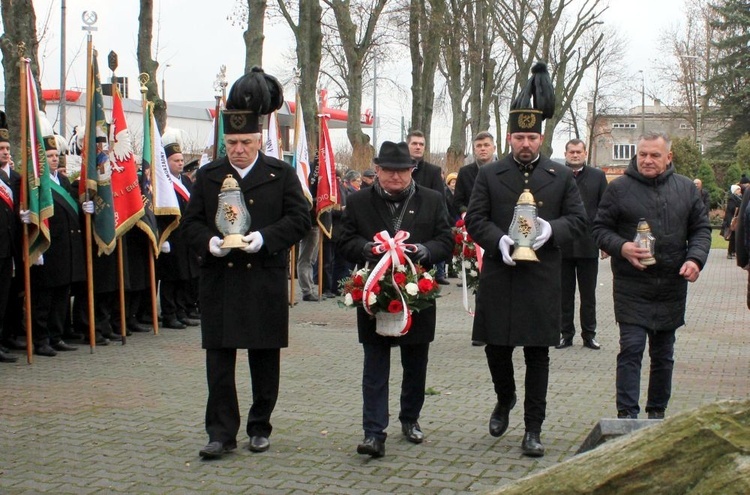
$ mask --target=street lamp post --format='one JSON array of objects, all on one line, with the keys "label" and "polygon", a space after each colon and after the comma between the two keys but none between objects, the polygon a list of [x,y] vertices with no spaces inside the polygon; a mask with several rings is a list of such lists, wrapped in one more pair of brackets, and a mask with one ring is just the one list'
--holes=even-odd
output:
[{"label": "street lamp post", "polygon": [[166,64],[162,73],[162,100],[166,101],[165,80],[165,75],[168,68],[171,67],[171,64]]},{"label": "street lamp post", "polygon": [[645,129],[645,74],[643,70],[638,70],[641,74],[642,78],[641,99],[641,134],[645,134],[646,130]]}]

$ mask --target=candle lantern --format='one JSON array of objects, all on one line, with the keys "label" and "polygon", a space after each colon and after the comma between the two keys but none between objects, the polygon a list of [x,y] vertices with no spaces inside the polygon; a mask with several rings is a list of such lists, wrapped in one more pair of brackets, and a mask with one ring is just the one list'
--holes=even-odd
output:
[{"label": "candle lantern", "polygon": [[537,211],[534,198],[529,189],[524,189],[518,200],[514,210],[514,216],[510,226],[508,234],[514,242],[514,250],[511,258],[515,261],[539,261],[532,246],[537,238],[538,234]]},{"label": "candle lantern", "polygon": [[248,246],[241,238],[249,231],[251,223],[251,218],[247,209],[244,204],[244,199],[238,183],[231,174],[224,179],[218,199],[218,206],[215,221],[217,228],[224,235],[222,248],[236,248]]},{"label": "candle lantern", "polygon": [[650,227],[645,219],[641,218],[638,223],[636,235],[634,241],[639,248],[644,248],[649,249],[651,256],[647,258],[640,259],[640,263],[645,266],[655,265],[656,261],[654,257],[654,250],[655,238],[651,232]]}]

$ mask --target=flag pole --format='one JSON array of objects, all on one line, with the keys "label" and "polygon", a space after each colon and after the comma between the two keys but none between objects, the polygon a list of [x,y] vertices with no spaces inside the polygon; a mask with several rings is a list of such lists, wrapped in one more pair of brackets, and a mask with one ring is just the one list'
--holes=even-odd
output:
[{"label": "flag pole", "polygon": [[[25,52],[25,43],[21,42],[18,46],[19,64],[21,87],[20,92],[20,111],[22,144],[21,149],[21,170],[20,209],[28,210],[28,146],[29,148],[28,127],[29,123],[27,117],[28,108],[27,95]],[[22,241],[25,305],[25,322],[27,353],[27,364],[33,364],[33,348],[31,302],[29,243],[28,224],[22,223]]]},{"label": "flag pole", "polygon": [[[149,266],[150,286],[152,321],[155,336],[159,334],[157,300],[156,272],[155,263],[155,253],[149,248]],[[146,73],[140,73],[139,80],[141,84],[140,89],[142,97],[142,107],[145,117],[150,120],[151,116],[148,107],[148,102],[146,97],[147,91],[147,86],[150,76]],[[152,185],[154,182],[153,178],[153,173],[155,169],[155,164],[151,163],[148,174],[152,174],[149,180]],[[153,139],[152,142],[152,156],[153,154]],[[153,162],[153,155],[150,160]],[[155,132],[152,128],[150,132]]]},{"label": "flag pole", "polygon": [[322,229],[318,228],[318,268],[318,293],[319,301],[322,300],[323,288],[323,278],[324,266],[323,262],[324,256],[324,246],[323,242],[324,242]]},{"label": "flag pole", "polygon": [[[92,232],[91,214],[84,214],[86,246],[86,260],[88,316],[88,322],[90,353],[94,353],[96,345],[94,303],[93,269]],[[87,120],[91,118],[94,86],[93,61],[93,39],[92,32],[98,29],[92,25],[96,22],[96,14],[92,11],[85,11],[82,19],[86,25],[81,28],[87,32],[87,64],[86,115]],[[88,177],[86,173],[85,177],[80,177],[79,181],[83,181],[85,202],[91,201],[87,183]],[[85,131],[84,136],[86,148],[90,142],[90,138]],[[91,152],[96,153],[96,149],[92,150],[88,149],[86,156],[87,161]],[[81,171],[87,170],[86,164],[81,163]],[[87,128],[91,129],[91,123],[87,122]]]},{"label": "flag pole", "polygon": [[294,306],[295,302],[295,290],[296,268],[296,244],[291,247],[290,254],[290,286],[289,303],[290,307]]},{"label": "flag pole", "polygon": [[119,236],[117,240],[118,271],[119,294],[120,312],[120,332],[122,341],[122,345],[126,345],[126,308],[124,279],[123,240],[123,236]]}]

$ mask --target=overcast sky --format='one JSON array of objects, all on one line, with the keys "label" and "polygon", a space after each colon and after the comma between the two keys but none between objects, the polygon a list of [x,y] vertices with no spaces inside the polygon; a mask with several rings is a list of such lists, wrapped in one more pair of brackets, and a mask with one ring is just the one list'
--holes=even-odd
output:
[{"label": "overcast sky", "polygon": [[[227,20],[237,0],[155,0],[154,49],[158,37],[158,51],[153,55],[161,64],[157,77],[160,88],[164,79],[167,102],[213,100],[213,84],[220,66],[225,64],[230,85],[244,70],[244,45],[241,28]],[[131,98],[138,98],[136,52],[139,4],[138,0],[67,0],[67,63],[70,69],[67,81],[67,88],[85,88],[86,35],[82,28],[81,14],[88,9],[98,14],[97,31],[93,33],[94,43],[99,52],[99,64],[103,80],[110,77],[106,57],[111,49],[119,54],[118,75],[129,77]],[[622,65],[624,78],[631,77],[641,69],[646,71],[646,86],[659,75],[651,73],[649,61],[658,58],[659,34],[681,18],[683,0],[611,0],[604,19],[617,27],[629,41],[628,54]],[[48,19],[47,29],[38,53],[42,62],[42,84],[45,89],[60,88],[60,0],[34,0],[39,26]],[[264,69],[270,73],[289,72],[285,55],[294,49],[294,38],[285,24],[266,25],[266,41],[264,49]],[[381,116],[378,141],[399,139],[402,112],[409,119],[410,103],[405,95],[385,98],[381,94],[378,103]],[[433,131],[432,150],[445,149],[449,143],[449,129],[437,122]],[[410,68],[406,59],[401,82],[408,89]],[[365,96],[363,106],[367,108],[372,106],[371,96]],[[632,96],[633,105],[640,101],[640,93]]]}]

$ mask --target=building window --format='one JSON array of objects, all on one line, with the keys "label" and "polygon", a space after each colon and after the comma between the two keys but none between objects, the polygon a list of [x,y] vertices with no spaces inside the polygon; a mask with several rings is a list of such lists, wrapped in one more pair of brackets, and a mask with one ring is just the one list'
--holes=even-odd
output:
[{"label": "building window", "polygon": [[635,123],[614,123],[612,126],[613,129],[635,129],[637,128],[637,124]]},{"label": "building window", "polygon": [[679,129],[684,130],[691,130],[693,129],[693,125],[683,123],[679,125]]},{"label": "building window", "polygon": [[615,160],[630,160],[636,153],[636,144],[615,144],[613,150],[613,156]]}]

